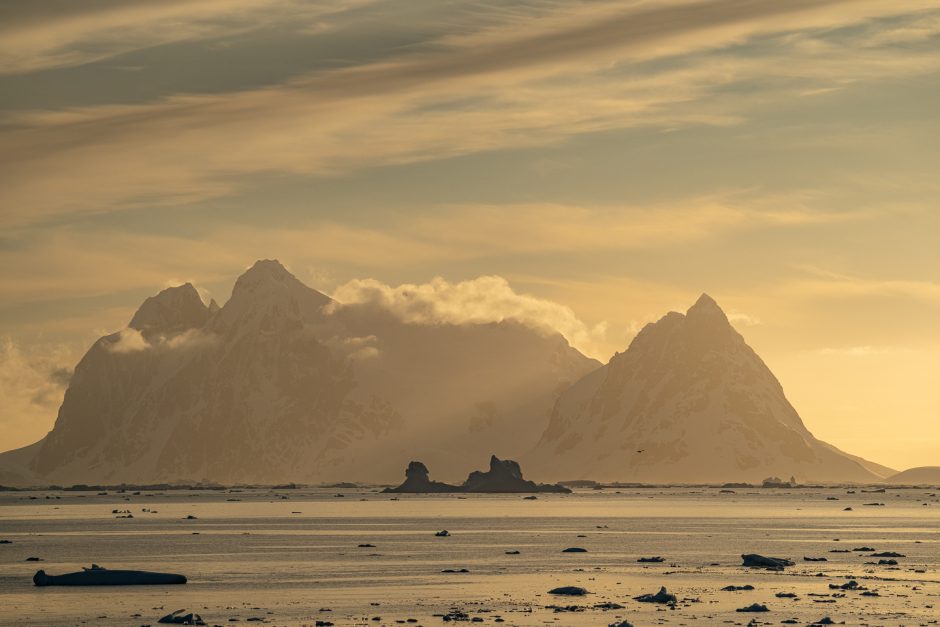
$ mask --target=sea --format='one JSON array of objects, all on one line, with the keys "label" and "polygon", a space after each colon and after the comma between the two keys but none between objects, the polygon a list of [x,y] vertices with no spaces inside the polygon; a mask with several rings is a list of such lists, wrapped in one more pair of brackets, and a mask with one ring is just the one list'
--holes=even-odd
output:
[{"label": "sea", "polygon": [[[160,618],[177,610],[198,614],[207,625],[436,625],[449,624],[520,625],[808,625],[826,618],[845,625],[940,625],[940,500],[937,488],[728,488],[683,486],[580,489],[570,494],[393,495],[371,488],[235,488],[208,490],[0,491],[0,542],[0,592],[0,625],[157,625]],[[94,563],[106,568],[178,573],[189,578],[184,586],[36,587],[32,576],[41,568],[50,576],[77,571]],[[743,567],[742,554],[788,558],[794,565],[775,571]],[[664,588],[677,599],[671,604],[642,603],[635,598]],[[585,595],[557,595],[549,591],[564,586],[583,588]]]}]

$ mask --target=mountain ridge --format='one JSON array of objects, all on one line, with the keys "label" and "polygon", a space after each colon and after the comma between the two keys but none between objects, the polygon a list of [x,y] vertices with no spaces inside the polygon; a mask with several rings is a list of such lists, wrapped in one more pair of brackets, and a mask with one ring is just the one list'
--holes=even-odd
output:
[{"label": "mountain ridge", "polygon": [[922,466],[908,469],[891,475],[884,478],[884,483],[890,484],[911,485],[940,486],[940,466]]},{"label": "mountain ridge", "polygon": [[480,454],[522,459],[540,480],[589,479],[669,483],[755,481],[774,475],[819,481],[875,482],[894,471],[815,439],[786,398],[781,384],[733,326],[717,302],[704,292],[685,313],[670,312],[645,327],[605,365],[583,356],[561,336],[512,319],[472,324],[407,323],[375,303],[343,304],[301,282],[276,260],[259,260],[238,278],[225,305],[205,304],[192,284],[168,288],[144,301],[125,330],[98,339],[77,365],[52,432],[34,445],[0,454],[0,484],[209,482],[258,483],[389,480],[408,459],[424,459],[446,479],[462,476]]},{"label": "mountain ridge", "polygon": [[76,367],[53,430],[37,444],[0,456],[0,466],[13,474],[49,482],[115,483],[176,481],[261,482],[364,480],[397,475],[403,462],[417,452],[445,474],[460,474],[473,458],[490,453],[492,440],[502,456],[533,445],[558,390],[599,364],[576,351],[559,333],[550,334],[510,320],[498,323],[420,325],[405,322],[369,304],[344,305],[302,283],[276,260],[260,260],[235,281],[231,297],[221,307],[204,304],[192,284],[167,289],[144,301],[127,329],[98,339]]},{"label": "mountain ridge", "polygon": [[578,381],[556,400],[548,426],[534,452],[522,459],[549,480],[594,479],[667,483],[694,480],[710,483],[759,481],[768,476],[797,476],[810,481],[879,481],[876,468],[885,468],[846,454],[814,438],[786,397],[778,380],[732,325],[715,300],[703,293],[685,314],[672,311],[641,329],[625,352],[615,354],[607,364]]}]

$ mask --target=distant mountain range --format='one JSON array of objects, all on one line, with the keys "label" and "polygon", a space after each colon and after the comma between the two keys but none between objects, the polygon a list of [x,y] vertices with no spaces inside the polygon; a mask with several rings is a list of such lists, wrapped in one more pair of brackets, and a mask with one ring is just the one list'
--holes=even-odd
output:
[{"label": "distant mountain range", "polygon": [[885,478],[885,483],[903,485],[919,485],[940,486],[940,466],[927,466],[912,468],[892,475]]},{"label": "distant mountain range", "polygon": [[275,260],[259,261],[236,281],[231,298],[223,306],[204,304],[192,284],[168,289],[146,300],[123,331],[100,338],[78,363],[52,431],[36,444],[0,455],[0,484],[21,485],[186,482],[253,483],[360,481],[394,482],[409,459],[422,459],[442,478],[464,477],[479,459],[494,455],[521,459],[528,475],[539,481],[582,479],[660,482],[758,481],[770,475],[813,481],[876,481],[896,472],[842,452],[811,436],[768,368],[735,331],[717,304],[705,295],[684,315],[672,312],[640,331],[628,350],[603,365],[573,349],[562,335],[512,321],[485,324],[411,323],[374,304],[342,304],[304,285]]},{"label": "distant mountain range", "polygon": [[514,322],[468,325],[408,324],[375,305],[342,305],[301,283],[277,261],[259,261],[237,280],[226,305],[204,304],[192,284],[168,289],[145,301],[124,331],[100,338],[77,365],[52,432],[36,444],[0,456],[0,484],[198,481],[266,483],[397,479],[405,462],[416,457],[427,461],[441,477],[466,475],[467,469],[494,453],[508,457],[535,445],[558,392],[601,364],[573,349],[563,337]]}]

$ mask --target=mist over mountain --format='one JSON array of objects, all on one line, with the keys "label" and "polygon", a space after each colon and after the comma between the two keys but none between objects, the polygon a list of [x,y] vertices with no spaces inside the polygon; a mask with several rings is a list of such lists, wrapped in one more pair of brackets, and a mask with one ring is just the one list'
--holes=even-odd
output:
[{"label": "mist over mountain", "polygon": [[529,472],[543,480],[590,479],[656,482],[704,482],[759,481],[770,476],[795,477],[802,481],[875,481],[894,471],[845,453],[815,438],[807,429],[773,374],[733,327],[717,303],[704,293],[686,314],[671,312],[642,329],[625,352],[616,354],[609,363],[580,379],[557,400],[548,426],[535,451],[526,459]]},{"label": "mist over mountain", "polygon": [[0,456],[0,483],[101,483],[175,481],[259,482],[365,480],[397,477],[405,461],[416,456],[426,460],[444,477],[465,475],[469,466],[494,453],[507,456],[535,445],[557,393],[600,364],[577,351],[560,335],[512,321],[481,324],[412,324],[373,304],[343,305],[304,285],[276,261],[259,261],[237,280],[226,305],[204,304],[192,284],[169,288],[145,301],[124,331],[100,338],[78,364],[52,431],[37,444]]},{"label": "mist over mountain", "polygon": [[145,300],[124,330],[98,339],[76,367],[52,432],[36,444],[0,455],[0,484],[141,483],[195,481],[260,483],[395,480],[408,459],[425,460],[440,478],[453,481],[489,455],[520,458],[529,476],[541,481],[580,479],[659,482],[759,481],[771,475],[808,481],[875,481],[895,471],[843,452],[813,437],[788,401],[778,381],[732,326],[716,302],[704,294],[685,314],[671,312],[639,333],[628,349],[603,365],[574,349],[562,335],[530,321],[445,321],[373,299],[343,304],[303,284],[277,261],[263,260],[240,276],[226,305],[205,304],[192,284],[169,288]]}]

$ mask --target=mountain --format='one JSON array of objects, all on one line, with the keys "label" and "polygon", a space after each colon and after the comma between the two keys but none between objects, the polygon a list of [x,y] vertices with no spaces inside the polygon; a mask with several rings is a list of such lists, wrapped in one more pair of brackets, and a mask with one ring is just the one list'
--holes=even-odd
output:
[{"label": "mountain", "polygon": [[940,486],[940,466],[925,466],[912,468],[889,476],[884,479],[884,483],[895,485],[913,485]]},{"label": "mountain", "polygon": [[409,458],[424,458],[443,476],[461,477],[480,457],[494,452],[508,456],[535,446],[556,396],[573,381],[601,365],[572,348],[562,336],[511,321],[486,324],[409,324],[374,304],[345,305],[303,284],[277,261],[261,260],[238,279],[225,306],[205,305],[192,284],[169,288],[146,300],[123,331],[100,338],[77,365],[52,431],[37,444],[0,455],[0,484],[138,483],[200,481],[261,483],[375,480],[396,477]]},{"label": "mountain", "polygon": [[553,409],[550,422],[537,447],[525,461],[542,480],[587,479],[650,482],[758,482],[770,476],[791,477],[804,481],[878,481],[888,469],[846,454],[814,437],[807,429],[774,375],[732,326],[717,303],[704,293],[685,315],[673,311],[642,329],[625,352],[616,354],[607,365],[587,374],[559,397]]}]

